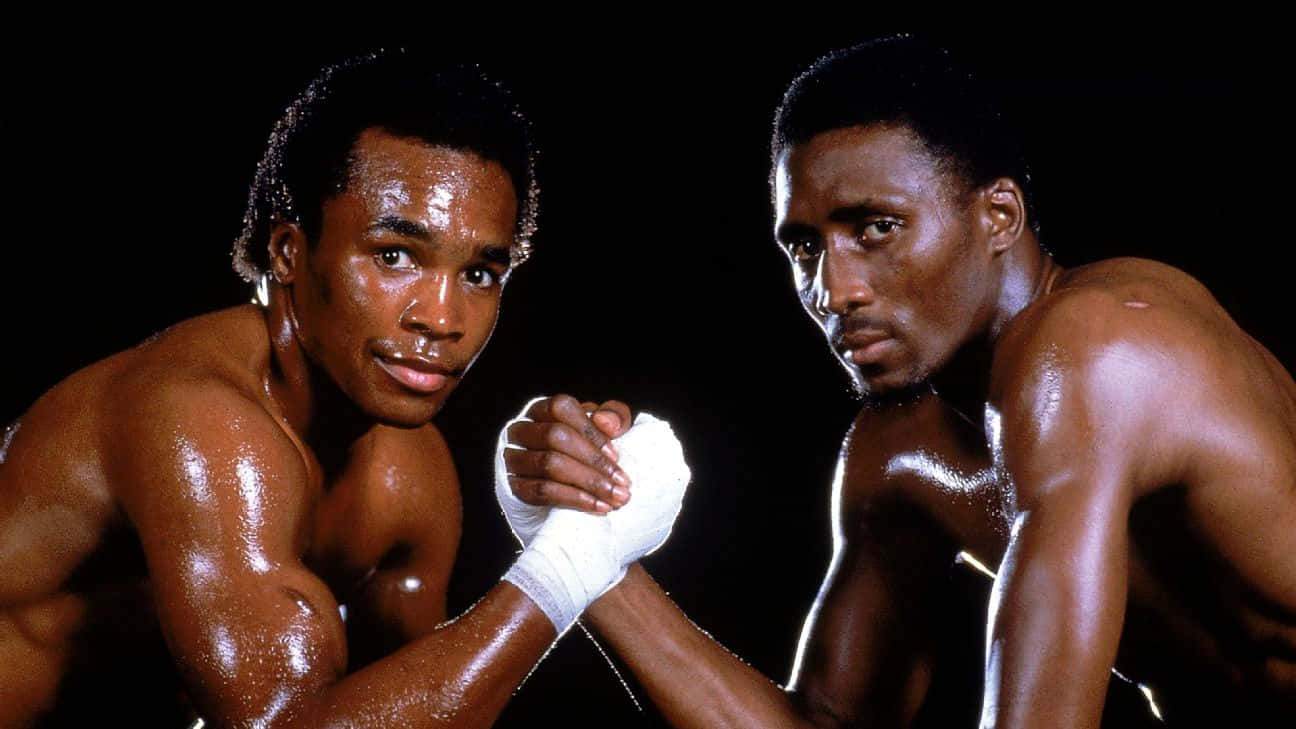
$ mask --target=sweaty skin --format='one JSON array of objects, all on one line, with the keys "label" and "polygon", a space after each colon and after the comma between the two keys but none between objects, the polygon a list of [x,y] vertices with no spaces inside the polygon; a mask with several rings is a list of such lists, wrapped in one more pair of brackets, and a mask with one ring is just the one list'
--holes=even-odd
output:
[{"label": "sweaty skin", "polygon": [[447,621],[446,590],[462,528],[459,486],[447,444],[431,421],[494,327],[514,229],[516,194],[504,168],[477,155],[369,130],[357,138],[348,188],[324,202],[320,239],[309,244],[296,224],[277,224],[270,240],[273,276],[267,309],[247,305],[184,321],[140,345],[77,372],[44,395],[4,434],[0,463],[0,726],[63,725],[68,713],[137,720],[141,726],[179,726],[198,713],[211,726],[290,727],[488,726],[555,637],[551,623],[518,589],[502,582],[460,617]]},{"label": "sweaty skin", "polygon": [[1000,569],[991,593],[981,726],[1001,728],[1099,726],[1112,667],[1153,689],[1169,725],[1282,726],[1296,713],[1296,382],[1268,352],[1239,328],[1198,281],[1151,260],[1115,259],[1064,271],[1042,252],[1026,221],[1022,193],[1010,178],[963,190],[909,131],[892,125],[834,129],[784,151],[776,172],[777,238],[787,253],[803,302],[861,391],[879,398],[911,388],[922,394],[861,411],[845,440],[833,488],[834,556],[807,621],[790,681],[782,690],[709,638],[637,567],[586,614],[630,668],[676,727],[906,727],[922,706],[933,679],[936,628],[951,597],[950,569],[962,549]]}]

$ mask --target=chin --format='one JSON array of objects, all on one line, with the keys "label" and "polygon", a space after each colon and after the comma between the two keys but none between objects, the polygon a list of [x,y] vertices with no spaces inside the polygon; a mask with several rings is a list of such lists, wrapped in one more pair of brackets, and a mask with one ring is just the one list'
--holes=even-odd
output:
[{"label": "chin", "polygon": [[848,366],[855,396],[866,408],[878,410],[885,409],[893,406],[911,403],[930,391],[927,378],[919,373],[911,373],[898,370],[887,370],[880,367],[864,367]]},{"label": "chin", "polygon": [[393,415],[385,413],[376,415],[375,420],[379,423],[392,427],[406,429],[419,428],[429,423],[435,416],[436,412],[429,414],[422,414],[414,416],[408,416],[404,414]]},{"label": "chin", "polygon": [[381,402],[374,403],[364,409],[368,415],[382,424],[401,428],[417,428],[427,424],[438,414],[444,405],[448,392],[439,392],[435,398],[421,398],[412,395],[393,398],[383,398]]}]

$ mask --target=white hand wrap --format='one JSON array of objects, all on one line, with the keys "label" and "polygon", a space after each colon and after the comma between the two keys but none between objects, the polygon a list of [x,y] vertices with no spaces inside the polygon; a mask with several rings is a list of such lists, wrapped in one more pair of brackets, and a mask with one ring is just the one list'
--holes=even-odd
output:
[{"label": "white hand wrap", "polygon": [[667,422],[642,412],[624,435],[614,440],[620,455],[618,464],[631,480],[631,500],[624,506],[605,515],[527,505],[516,498],[508,485],[502,454],[507,445],[507,424],[500,438],[496,459],[496,493],[512,529],[526,548],[504,577],[529,596],[550,618],[560,635],[571,626],[587,606],[624,576],[626,566],[660,547],[669,535],[690,477],[680,444]]},{"label": "white hand wrap", "polygon": [[494,464],[494,482],[497,499],[514,534],[524,547],[528,545],[539,529],[549,511],[549,507],[535,506],[523,502],[515,496],[508,482],[508,471],[504,456],[505,452],[508,447],[508,428],[517,422],[532,422],[526,414],[535,403],[546,398],[542,396],[528,401],[519,412],[518,416],[507,422],[499,434]]}]

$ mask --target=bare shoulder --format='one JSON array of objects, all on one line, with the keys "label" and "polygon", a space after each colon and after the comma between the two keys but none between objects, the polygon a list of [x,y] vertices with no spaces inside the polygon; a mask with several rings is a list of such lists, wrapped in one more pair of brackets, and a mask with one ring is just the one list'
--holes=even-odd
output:
[{"label": "bare shoulder", "polygon": [[447,498],[458,495],[458,478],[448,443],[434,423],[429,423],[417,428],[401,428],[378,425],[365,437],[372,451],[372,468],[381,472],[382,477],[372,481],[371,495],[379,499],[396,514],[411,508],[420,509],[447,506]]},{"label": "bare shoulder", "polygon": [[922,394],[909,401],[882,408],[865,407],[857,415],[843,439],[840,463],[848,484],[856,497],[877,497],[903,488],[904,484],[895,478],[888,467],[897,453],[909,452],[921,448],[931,437],[933,429],[947,425],[948,418],[941,407],[939,398],[929,394]]},{"label": "bare shoulder", "polygon": [[[68,477],[102,492],[102,479],[91,477],[100,470],[102,454],[119,443],[122,423],[129,420],[139,408],[167,393],[193,385],[201,389],[251,392],[256,389],[255,359],[265,360],[269,342],[259,315],[250,307],[240,307],[185,320],[136,346],[79,369],[45,392],[6,431],[2,463],[10,464],[7,472],[19,467],[19,463],[38,463],[47,483]],[[73,483],[57,483],[59,489],[73,488]]]},{"label": "bare shoulder", "polygon": [[1203,338],[1232,334],[1239,331],[1206,288],[1188,274],[1170,266],[1145,259],[1122,258],[1109,260],[1069,270],[1061,275],[1051,292],[1039,298],[1014,318],[1003,334],[996,353],[1010,357],[1031,354],[1040,347],[1057,346],[1078,354],[1087,351],[1094,351],[1118,342],[1170,345],[1195,344]]},{"label": "bare shoulder", "polygon": [[258,312],[234,308],[182,322],[119,357],[120,361],[106,374],[100,396],[101,446],[105,465],[119,494],[124,496],[156,479],[191,481],[199,474],[194,465],[199,461],[215,475],[233,476],[243,462],[255,462],[258,469],[271,469],[295,481],[305,476],[305,453],[283,419],[276,413],[264,388],[264,370],[268,362],[268,340]]},{"label": "bare shoulder", "polygon": [[317,515],[317,542],[366,568],[382,560],[393,549],[413,548],[434,561],[444,561],[447,575],[461,535],[462,509],[460,488],[448,445],[435,425],[429,424],[416,428],[401,428],[379,425],[371,429],[353,449],[354,456],[346,474],[330,487],[328,498],[321,501]]},{"label": "bare shoulder", "polygon": [[1041,297],[1012,320],[997,343],[991,377],[991,399],[1007,407],[1032,404],[1035,397],[1057,398],[1057,386],[1074,385],[1082,389],[1097,388],[1109,397],[1131,398],[1131,406],[1142,400],[1160,400],[1157,395],[1188,381],[1217,376],[1235,362],[1239,348],[1249,350],[1257,346],[1237,326],[1199,281],[1172,267],[1143,259],[1115,259],[1067,271],[1049,294]]},{"label": "bare shoulder", "polygon": [[41,568],[20,571],[28,577],[16,591],[33,596],[52,589],[115,528],[134,518],[134,507],[159,505],[186,492],[175,485],[217,478],[213,465],[224,462],[233,477],[239,455],[282,464],[281,468],[297,477],[302,473],[302,457],[258,396],[251,362],[257,332],[248,311],[230,310],[183,322],[138,346],[77,371],[41,396],[6,432],[0,467],[0,528],[17,546],[3,554]]},{"label": "bare shoulder", "polygon": [[254,392],[258,387],[257,369],[268,362],[268,338],[262,316],[251,306],[224,310],[185,320],[151,337],[140,344],[82,368],[46,391],[20,419],[18,430],[41,430],[41,440],[57,440],[60,433],[96,436],[116,425],[118,411],[130,411],[140,400],[146,401],[162,391],[187,384],[222,385],[232,391]]},{"label": "bare shoulder", "polygon": [[865,409],[857,416],[844,440],[834,487],[836,507],[844,524],[857,522],[868,514],[899,511],[921,513],[933,530],[959,531],[956,524],[964,520],[958,512],[964,505],[950,499],[951,488],[945,477],[965,484],[973,482],[984,464],[980,459],[979,432],[932,393],[925,393],[910,401],[879,409]]},{"label": "bare shoulder", "polygon": [[1126,472],[1122,482],[1150,486],[1178,480],[1205,437],[1222,431],[1215,419],[1240,417],[1255,422],[1257,411],[1231,405],[1239,393],[1252,393],[1251,402],[1271,401],[1286,390],[1290,379],[1265,350],[1241,330],[1201,284],[1183,272],[1166,265],[1139,259],[1114,259],[1065,272],[1051,292],[1031,304],[1011,322],[997,342],[991,376],[989,404],[1010,462],[1016,453],[1022,462],[1047,462],[1046,453],[1103,452],[1102,467]]}]

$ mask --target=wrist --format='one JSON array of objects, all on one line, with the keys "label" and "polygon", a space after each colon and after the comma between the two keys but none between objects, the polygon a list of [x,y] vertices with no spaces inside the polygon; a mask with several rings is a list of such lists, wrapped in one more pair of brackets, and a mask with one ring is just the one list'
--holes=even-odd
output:
[{"label": "wrist", "polygon": [[614,616],[623,615],[628,611],[633,609],[636,594],[643,589],[644,585],[656,585],[637,561],[626,567],[623,576],[615,582],[587,607],[585,617],[596,625]]},{"label": "wrist", "polygon": [[[595,535],[570,529],[553,528],[560,525],[564,518],[560,517],[536,535],[503,578],[520,589],[546,613],[560,636],[577,620],[586,607],[620,579],[624,571]],[[564,511],[562,516],[588,519],[606,525],[601,518]]]}]

